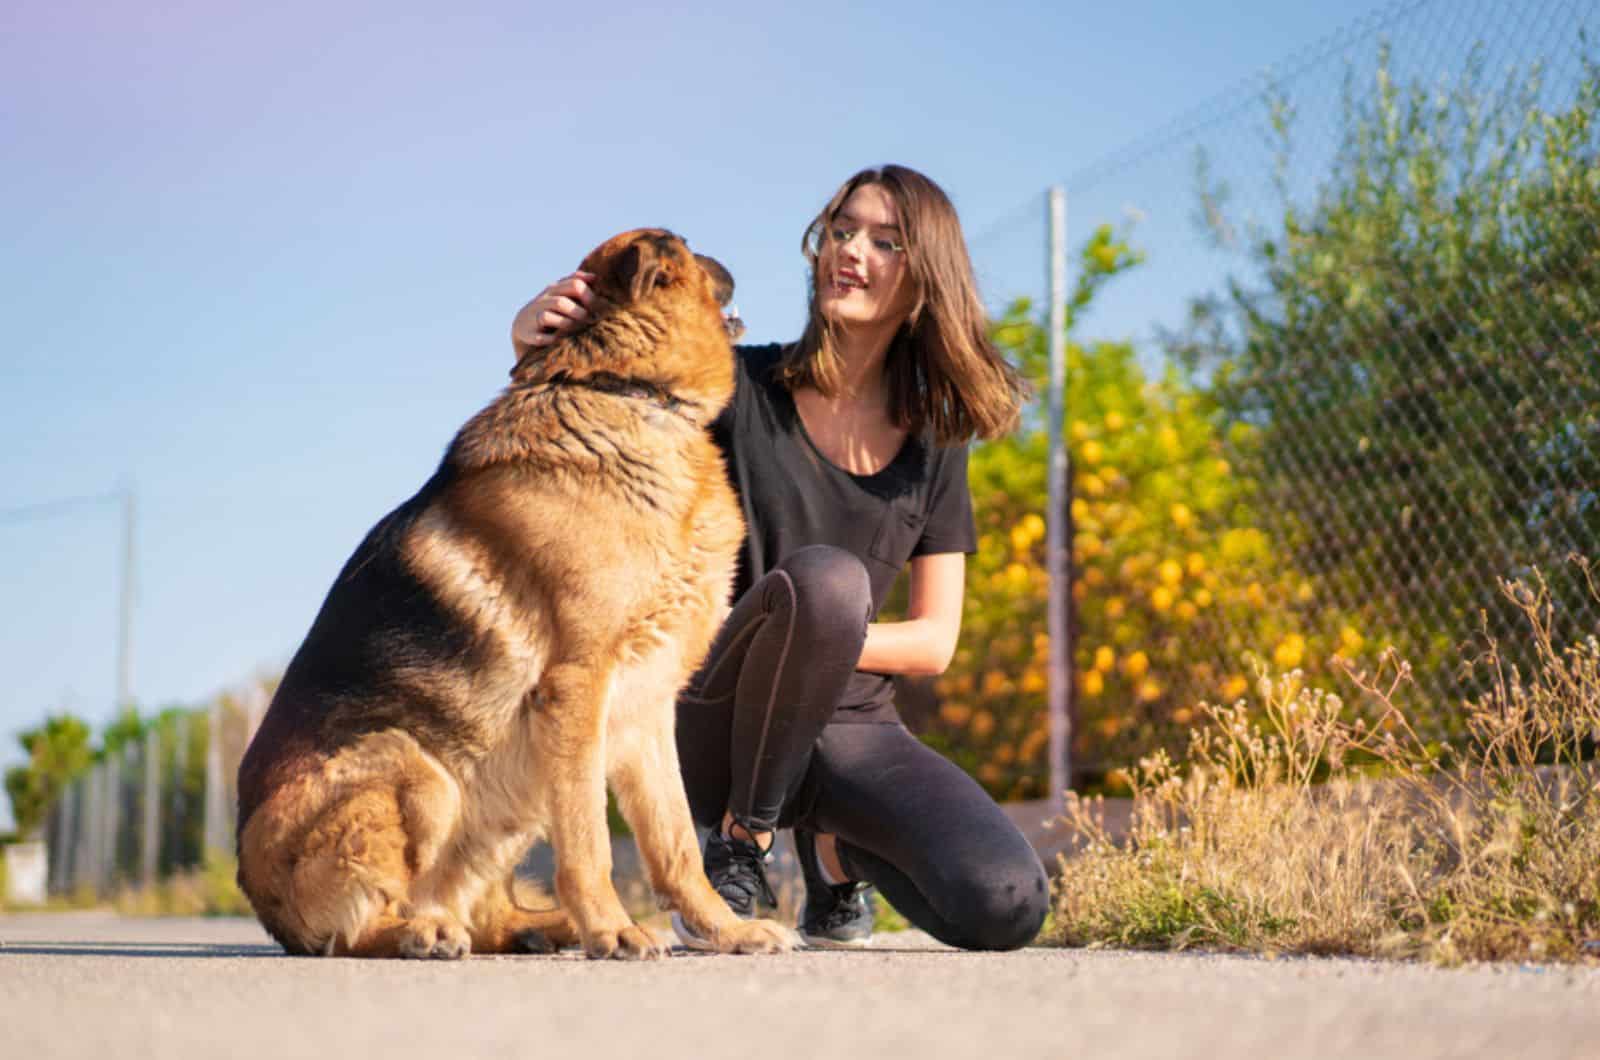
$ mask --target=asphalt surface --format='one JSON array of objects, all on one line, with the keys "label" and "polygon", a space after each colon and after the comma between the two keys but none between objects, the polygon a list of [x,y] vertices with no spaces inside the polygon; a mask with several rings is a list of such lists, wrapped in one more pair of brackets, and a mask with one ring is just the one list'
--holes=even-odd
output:
[{"label": "asphalt surface", "polygon": [[1486,966],[1456,969],[1342,960],[1282,960],[1034,949],[1008,954],[970,954],[942,948],[917,933],[881,936],[875,950],[849,953],[805,952],[773,957],[676,956],[654,963],[591,962],[576,954],[428,963],[287,958],[250,920],[126,920],[105,913],[0,916],[0,1051],[4,1057],[261,1057],[637,1057],[775,1060],[791,1057],[1015,1058],[1020,1057],[1187,1057],[1538,1058],[1600,1057],[1600,968]]}]

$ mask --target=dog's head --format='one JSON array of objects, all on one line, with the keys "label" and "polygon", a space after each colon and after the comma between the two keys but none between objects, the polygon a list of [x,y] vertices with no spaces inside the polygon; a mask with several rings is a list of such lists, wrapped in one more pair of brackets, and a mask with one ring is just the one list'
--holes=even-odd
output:
[{"label": "dog's head", "polygon": [[636,229],[612,237],[587,255],[579,268],[594,275],[591,323],[552,346],[530,351],[513,373],[514,378],[533,381],[561,374],[576,378],[601,373],[649,383],[687,400],[719,410],[732,395],[734,372],[730,339],[744,331],[736,317],[724,318],[724,308],[730,305],[735,283],[728,270],[713,258],[691,252],[684,240],[664,229]]},{"label": "dog's head", "polygon": [[692,283],[697,268],[709,282],[710,294],[719,307],[729,305],[735,282],[724,266],[708,256],[691,253],[681,238],[663,229],[638,229],[614,237],[589,254],[581,267],[601,278],[600,289],[615,301],[637,303],[647,300],[655,290],[677,286],[687,276]]}]

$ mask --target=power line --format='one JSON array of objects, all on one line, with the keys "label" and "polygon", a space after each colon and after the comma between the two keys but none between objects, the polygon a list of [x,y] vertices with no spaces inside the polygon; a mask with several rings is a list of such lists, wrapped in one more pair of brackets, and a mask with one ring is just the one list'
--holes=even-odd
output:
[{"label": "power line", "polygon": [[1208,128],[1218,126],[1258,104],[1258,87],[1271,82],[1286,83],[1333,59],[1346,48],[1373,37],[1434,5],[1437,0],[1393,0],[1385,5],[1291,53],[1280,63],[1271,64],[1250,74],[1232,86],[1186,110],[1162,126],[1093,161],[1067,177],[1062,183],[1072,192],[1085,192],[1106,178]]},{"label": "power line", "polygon": [[135,496],[132,486],[117,491],[63,498],[0,509],[0,525],[9,525],[55,517],[86,507],[112,503],[118,504],[122,511],[121,555],[116,658],[117,678],[117,707],[125,706],[132,701],[132,625],[133,621],[135,552]]},{"label": "power line", "polygon": [[1024,222],[1036,225],[1041,211],[1041,195],[1034,192],[1003,215],[992,221],[967,240],[969,248],[976,248],[1003,234],[1008,234],[1018,228]]},{"label": "power line", "polygon": [[125,495],[122,491],[109,493],[77,496],[0,509],[0,525],[12,524],[57,516],[78,508],[111,503],[123,503]]}]

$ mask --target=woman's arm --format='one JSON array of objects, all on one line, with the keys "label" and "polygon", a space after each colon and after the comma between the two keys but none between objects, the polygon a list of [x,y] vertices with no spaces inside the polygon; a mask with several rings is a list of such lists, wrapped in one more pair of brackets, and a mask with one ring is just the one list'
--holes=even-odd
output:
[{"label": "woman's arm", "polygon": [[965,554],[954,552],[916,556],[910,562],[909,602],[906,621],[870,624],[857,669],[879,673],[932,675],[942,673],[953,658],[959,634],[964,592]]}]

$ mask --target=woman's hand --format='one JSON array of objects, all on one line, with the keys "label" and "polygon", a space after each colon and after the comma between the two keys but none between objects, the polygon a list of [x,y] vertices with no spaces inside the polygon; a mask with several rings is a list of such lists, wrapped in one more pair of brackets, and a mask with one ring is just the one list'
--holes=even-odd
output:
[{"label": "woman's hand", "polygon": [[594,275],[583,271],[577,271],[550,285],[518,312],[512,326],[513,347],[519,359],[531,349],[548,345],[588,322]]}]

